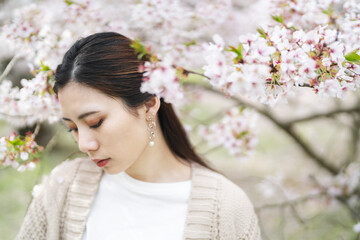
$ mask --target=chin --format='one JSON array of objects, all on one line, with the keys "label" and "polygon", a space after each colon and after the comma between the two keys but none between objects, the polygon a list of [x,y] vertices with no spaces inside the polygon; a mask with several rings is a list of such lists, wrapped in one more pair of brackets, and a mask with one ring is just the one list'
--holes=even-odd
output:
[{"label": "chin", "polygon": [[106,168],[105,166],[104,171],[108,174],[117,174],[123,171],[124,170],[119,169],[121,170],[118,169],[115,169],[110,167]]}]

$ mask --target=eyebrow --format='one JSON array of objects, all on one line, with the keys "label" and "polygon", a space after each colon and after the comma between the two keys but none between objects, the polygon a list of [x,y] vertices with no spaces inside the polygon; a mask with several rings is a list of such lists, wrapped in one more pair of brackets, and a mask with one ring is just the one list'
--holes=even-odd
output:
[{"label": "eyebrow", "polygon": [[[80,120],[88,116],[99,112],[100,111],[90,111],[92,112],[87,112],[82,114],[78,116],[78,120]],[[63,117],[62,119],[66,121],[72,121],[71,119]]]}]

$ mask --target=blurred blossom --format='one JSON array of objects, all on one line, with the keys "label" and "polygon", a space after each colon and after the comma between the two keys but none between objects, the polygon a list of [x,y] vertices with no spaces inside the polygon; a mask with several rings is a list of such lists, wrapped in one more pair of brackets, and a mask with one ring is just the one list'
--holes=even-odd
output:
[{"label": "blurred blossom", "polygon": [[0,138],[0,167],[5,167],[10,166],[16,169],[20,172],[24,172],[26,170],[34,170],[35,166],[35,163],[39,161],[38,157],[43,150],[43,147],[38,145],[37,144],[34,139],[34,135],[30,132],[28,132],[25,137],[20,137],[17,133],[13,133],[9,136]]},{"label": "blurred blossom", "polygon": [[12,87],[12,82],[8,80],[4,80],[0,85],[0,104],[2,107],[0,110],[0,118],[3,118],[7,120],[14,126],[30,126],[38,122],[48,121],[50,124],[58,120],[60,116],[60,108],[56,96],[50,90],[53,83],[51,79],[52,73],[47,71],[41,71],[35,75],[33,79],[28,80],[22,78],[21,83],[22,87],[20,89],[17,87]]},{"label": "blurred blossom", "polygon": [[39,196],[42,190],[42,189],[41,185],[35,185],[33,188],[32,192],[32,196],[35,197]]},{"label": "blurred blossom", "polygon": [[60,176],[58,176],[57,179],[58,184],[62,184],[64,181],[64,177]]},{"label": "blurred blossom", "polygon": [[[42,195],[43,188],[44,190],[44,185],[42,184],[38,184],[34,186],[32,192],[32,196],[34,197],[38,197],[41,193]],[[42,177],[42,181],[43,183],[47,181],[49,178],[49,177],[45,175]]]},{"label": "blurred blossom", "polygon": [[211,146],[215,147],[220,146],[225,148],[230,154],[235,156],[239,159],[247,160],[249,156],[251,156],[257,143],[257,139],[255,126],[256,126],[257,117],[256,113],[250,110],[246,109],[239,109],[239,107],[236,107],[229,110],[223,118],[218,122],[206,127],[204,126],[199,127],[199,134],[205,138]]},{"label": "blurred blossom", "polygon": [[353,226],[353,228],[354,232],[359,233],[360,233],[360,222],[359,222]]},{"label": "blurred blossom", "polygon": [[[302,197],[302,194],[300,194],[299,189],[286,181],[284,173],[280,172],[275,173],[267,176],[259,183],[256,186],[257,191],[259,192],[266,198],[276,197],[277,201],[289,201],[296,200]],[[315,196],[319,194],[318,190],[309,189],[306,196],[314,195]],[[305,185],[302,181],[301,185],[304,187]],[[290,183],[292,179],[290,179]]]},{"label": "blurred blossom", "polygon": [[273,184],[268,181],[264,180],[257,184],[256,186],[257,190],[266,198],[270,198],[274,196],[275,196],[276,192],[277,193],[276,189]]},{"label": "blurred blossom", "polygon": [[351,164],[334,178],[332,179],[322,179],[321,183],[323,187],[327,188],[327,191],[329,195],[333,197],[344,196],[351,196],[358,186],[359,186],[360,182],[360,164],[357,162],[352,162]]},{"label": "blurred blossom", "polygon": [[26,161],[28,159],[29,155],[27,152],[21,152],[20,157],[22,160]]}]

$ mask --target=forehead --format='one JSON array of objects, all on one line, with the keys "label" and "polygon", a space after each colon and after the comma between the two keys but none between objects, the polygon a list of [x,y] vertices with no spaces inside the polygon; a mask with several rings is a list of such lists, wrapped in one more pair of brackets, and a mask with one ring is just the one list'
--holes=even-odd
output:
[{"label": "forehead", "polygon": [[64,116],[70,117],[74,114],[82,113],[86,111],[101,111],[110,109],[116,105],[119,106],[119,102],[103,93],[98,90],[94,89],[83,84],[76,83],[74,82],[70,82],[63,88],[58,92],[58,96],[62,111]]}]

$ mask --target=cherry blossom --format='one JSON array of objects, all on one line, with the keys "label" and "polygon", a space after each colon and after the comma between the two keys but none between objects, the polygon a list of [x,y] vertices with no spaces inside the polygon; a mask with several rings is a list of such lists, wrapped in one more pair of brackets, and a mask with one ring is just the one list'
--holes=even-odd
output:
[{"label": "cherry blossom", "polygon": [[[221,37],[217,35],[214,36],[214,44],[210,44],[205,47],[206,54],[205,59],[207,64],[202,68],[205,70],[204,74],[210,79],[210,83],[214,86],[219,88],[232,95],[236,93],[233,91],[228,91],[229,87],[248,83],[235,72],[239,72],[253,64],[267,66],[267,73],[262,72],[263,75],[258,83],[265,91],[257,91],[257,95],[252,92],[247,92],[251,96],[258,96],[254,99],[258,99],[263,103],[267,103],[274,106],[278,100],[294,94],[292,88],[296,86],[303,86],[306,84],[313,88],[315,92],[321,96],[326,96],[342,98],[348,90],[356,90],[358,87],[359,76],[358,71],[358,66],[351,61],[346,52],[346,47],[343,42],[338,42],[338,31],[327,26],[317,26],[313,29],[308,31],[300,30],[295,30],[286,26],[271,26],[266,25],[259,29],[257,34],[248,34],[240,37],[239,47],[237,48],[230,46],[230,50],[237,55],[235,57],[225,53],[225,51],[230,51],[226,47]],[[257,79],[258,72],[254,72],[251,77]],[[279,16],[276,21],[283,23],[283,19]],[[231,81],[227,76],[233,76]],[[242,89],[239,86],[235,89]],[[239,76],[234,78],[235,75]]]},{"label": "cherry blossom", "polygon": [[38,157],[44,147],[38,145],[35,141],[32,133],[29,131],[25,137],[20,137],[17,133],[13,133],[9,136],[0,138],[0,167],[5,167],[10,166],[16,169],[20,172],[24,172],[26,170],[33,170],[36,165],[35,163],[39,161]]},{"label": "cherry blossom", "polygon": [[[134,39],[140,39],[157,59],[146,62],[138,68],[143,74],[142,92],[152,93],[179,108],[189,99],[189,93],[182,87],[189,80],[188,76],[197,72],[200,80],[227,96],[244,97],[256,104],[264,104],[274,107],[293,98],[300,87],[308,87],[321,98],[345,98],[349,91],[360,91],[360,3],[355,0],[311,0],[307,1],[259,0],[248,8],[238,10],[230,0],[176,1],[156,0],[118,1],[107,4],[102,1],[57,1],[43,0],[15,10],[10,20],[4,23],[0,31],[1,48],[6,48],[6,56],[15,55],[30,65],[31,77],[20,81],[20,86],[15,86],[9,74],[0,80],[0,117],[16,127],[31,126],[45,121],[56,123],[61,115],[58,100],[51,88],[54,83],[53,74],[66,50],[79,38],[101,31],[115,31]],[[248,109],[233,108],[219,121],[206,126],[200,126],[199,131],[210,147],[222,147],[238,159],[249,159],[257,143],[256,114]],[[14,133],[0,139],[0,167],[12,167],[21,172],[34,169],[43,147],[38,146],[31,134],[21,137]],[[316,195],[323,192],[331,199],[345,197],[351,206],[357,206],[359,199],[354,193],[359,185],[359,164],[354,162],[334,177],[322,178],[317,189],[308,190]],[[296,199],[300,195],[284,187],[284,177],[270,176],[258,186],[267,198],[277,194],[270,181],[282,189],[288,199]],[[360,222],[352,226],[355,232],[360,233]],[[256,33],[249,22],[260,23]],[[34,187],[33,195],[40,194],[42,190]],[[57,183],[63,185],[64,179],[58,176]]]},{"label": "cherry blossom", "polygon": [[[256,33],[238,34],[242,31],[230,26],[241,26],[242,19],[255,15],[236,10],[230,0],[178,1],[151,0],[131,1],[122,1],[112,4],[105,5],[97,1],[52,1],[46,0],[20,8],[15,11],[11,20],[5,23],[0,32],[0,39],[5,40],[14,52],[33,66],[30,70],[34,76],[29,79],[22,79],[19,87],[13,86],[11,79],[6,78],[0,82],[0,117],[15,126],[28,126],[45,121],[52,123],[58,121],[61,114],[57,98],[51,90],[53,83],[52,75],[65,52],[77,39],[98,31],[116,31],[133,39],[138,38],[158,55],[158,61],[149,61],[139,68],[144,72],[141,91],[152,93],[177,106],[186,99],[186,92],[182,86],[190,72],[198,72],[213,88],[220,89],[227,96],[245,96],[253,101],[274,106],[285,102],[294,95],[297,87],[311,87],[319,97],[344,98],[348,91],[357,91],[360,86],[360,67],[355,60],[359,53],[360,11],[359,3],[354,0],[287,1],[283,0],[259,1],[251,8],[251,13],[261,6],[267,6],[265,10],[260,11],[261,18],[272,19],[272,22],[263,22]],[[250,123],[252,114],[245,112],[226,115],[225,121],[235,125],[239,122],[248,132],[248,140],[234,138],[230,129],[222,140],[216,139],[215,133],[224,123],[215,123],[208,130],[210,144],[221,144],[233,154],[244,157],[246,151],[251,152],[256,143]],[[23,162],[11,161],[14,166]],[[52,14],[59,11],[65,14]],[[26,159],[25,152],[21,156]]]},{"label": "cherry blossom", "polygon": [[160,62],[146,62],[142,69],[140,69],[144,71],[143,78],[143,82],[140,89],[143,92],[148,92],[164,98],[166,102],[171,103],[175,103],[183,98],[183,94],[182,89],[180,85],[180,80],[177,75],[177,71],[172,64],[172,59],[167,56]]},{"label": "cherry blossom", "polygon": [[253,153],[257,140],[255,128],[256,125],[257,115],[253,112],[247,109],[240,109],[237,107],[229,110],[224,117],[218,122],[210,125],[206,127],[204,126],[199,127],[199,131],[200,135],[204,137],[209,143],[212,147],[221,146],[228,150],[229,154],[233,155],[240,159],[242,158],[245,159]]},{"label": "cherry blossom", "polygon": [[0,86],[0,103],[2,107],[0,110],[0,117],[8,120],[14,126],[22,126],[26,125],[31,126],[38,122],[48,121],[49,123],[53,123],[59,120],[60,114],[60,109],[56,96],[52,93],[51,89],[53,85],[52,78],[51,80],[52,72],[50,71],[40,71],[33,77],[35,78],[29,80],[25,79],[21,79],[22,88],[12,87],[12,82],[8,80],[3,81]]}]

